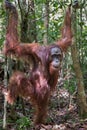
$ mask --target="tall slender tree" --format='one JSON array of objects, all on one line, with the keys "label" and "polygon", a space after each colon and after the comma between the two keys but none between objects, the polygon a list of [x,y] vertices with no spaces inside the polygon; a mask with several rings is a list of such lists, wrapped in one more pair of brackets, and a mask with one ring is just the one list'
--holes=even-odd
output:
[{"label": "tall slender tree", "polygon": [[49,20],[49,0],[46,0],[45,5],[45,13],[44,17],[45,15],[44,20],[44,27],[45,31],[44,34],[43,43],[46,45],[48,42],[48,32]]},{"label": "tall slender tree", "polygon": [[87,117],[87,107],[86,96],[84,88],[84,84],[82,72],[80,65],[79,58],[79,53],[77,52],[79,52],[76,45],[77,41],[76,35],[77,35],[76,31],[77,33],[76,20],[76,9],[74,9],[73,12],[73,21],[72,19],[73,27],[73,41],[71,49],[71,52],[73,63],[74,68],[76,76],[77,85],[78,99],[77,98],[79,107],[81,117]]},{"label": "tall slender tree", "polygon": [[20,9],[21,15],[21,38],[20,38],[22,42],[30,42],[37,41],[36,24],[35,15],[35,11],[34,0],[28,0],[24,1],[26,0],[20,0],[22,1],[18,0],[18,4]]}]

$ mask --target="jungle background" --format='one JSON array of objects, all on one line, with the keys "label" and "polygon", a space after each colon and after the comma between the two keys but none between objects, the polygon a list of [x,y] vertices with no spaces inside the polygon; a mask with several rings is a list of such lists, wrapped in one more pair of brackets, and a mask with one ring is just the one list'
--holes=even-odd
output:
[{"label": "jungle background", "polygon": [[[48,112],[47,125],[43,125],[41,129],[42,130],[87,130],[87,1],[85,0],[30,0],[9,0],[14,3],[18,11],[19,17],[19,24],[18,28],[20,39],[23,42],[31,43],[34,42],[39,42],[39,43],[44,45],[48,45],[55,42],[55,41],[61,37],[61,29],[63,22],[66,8],[71,2],[72,4],[72,26],[73,36],[72,45],[64,56],[62,64],[62,69],[60,73],[60,78],[58,79],[58,83],[56,91],[52,94]],[[32,116],[34,111],[32,107],[27,100],[19,99],[17,101],[14,105],[15,106],[11,106],[5,103],[4,97],[2,93],[3,89],[3,86],[7,87],[9,77],[10,77],[13,70],[16,69],[22,69],[20,70],[26,69],[27,72],[27,67],[28,66],[23,63],[20,64],[19,61],[13,61],[13,60],[9,58],[7,59],[3,54],[2,49],[3,51],[3,46],[5,39],[6,27],[8,20],[8,13],[5,11],[4,6],[4,0],[0,0],[0,130],[4,129],[9,130],[33,130],[33,120]],[[4,124],[4,120],[6,120],[6,125]]]}]

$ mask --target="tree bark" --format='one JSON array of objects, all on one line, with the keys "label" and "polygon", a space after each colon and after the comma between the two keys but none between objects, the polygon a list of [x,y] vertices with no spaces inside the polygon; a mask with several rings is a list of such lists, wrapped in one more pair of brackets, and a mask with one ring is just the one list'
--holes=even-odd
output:
[{"label": "tree bark", "polygon": [[46,0],[45,7],[45,13],[44,17],[45,15],[44,20],[44,27],[45,31],[44,32],[44,36],[43,41],[44,45],[47,45],[48,41],[48,32],[49,20],[49,0]]},{"label": "tree bark", "polygon": [[[4,107],[3,120],[3,129],[6,129],[7,127],[7,123],[6,119],[7,115],[7,102],[4,98]],[[5,59],[4,72],[4,84],[6,88],[7,86],[7,56]]]},{"label": "tree bark", "polygon": [[26,0],[27,1],[23,0],[22,1],[18,0],[18,4],[20,9],[21,15],[21,38],[20,38],[22,42],[29,42],[30,43],[34,41],[36,42],[37,40],[36,23],[35,14],[34,0],[28,0],[30,1]]},{"label": "tree bark", "polygon": [[79,52],[76,46],[77,39],[76,38],[76,31],[77,33],[76,26],[76,10],[74,10],[73,13],[73,17],[72,21],[73,25],[73,38],[72,43],[71,52],[73,63],[74,68],[76,76],[77,85],[78,97],[78,103],[81,117],[87,117],[87,109],[86,96],[84,88],[84,85],[82,72],[79,61],[79,53],[77,52]]}]

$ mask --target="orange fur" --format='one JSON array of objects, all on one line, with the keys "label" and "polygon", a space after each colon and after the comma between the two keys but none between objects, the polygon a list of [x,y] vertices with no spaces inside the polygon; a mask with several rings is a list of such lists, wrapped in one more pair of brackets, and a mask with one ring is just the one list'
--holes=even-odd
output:
[{"label": "orange fur", "polygon": [[26,98],[30,97],[31,102],[35,108],[36,110],[35,124],[39,124],[44,123],[44,120],[47,113],[47,107],[50,95],[50,94],[55,88],[57,83],[59,70],[60,69],[60,65],[59,64],[59,68],[54,68],[51,63],[52,62],[50,59],[51,55],[50,55],[52,47],[53,48],[59,48],[62,57],[62,52],[61,50],[65,51],[71,44],[72,37],[71,26],[71,14],[70,7],[67,9],[65,18],[64,22],[64,26],[62,32],[62,38],[57,41],[56,44],[47,46],[41,46],[37,43],[28,44],[24,44],[20,42],[19,41],[17,29],[18,19],[18,15],[15,6],[12,4],[6,1],[5,6],[6,10],[10,11],[9,12],[9,20],[7,28],[6,39],[3,51],[5,55],[10,56],[8,55],[13,55],[17,57],[25,57],[28,61],[28,57],[32,57],[31,58],[33,62],[33,66],[29,77],[27,76],[22,72],[16,71],[18,72],[14,72],[9,81],[8,87],[8,91],[4,93],[5,95],[5,97],[8,102],[8,103],[13,104],[17,97],[20,96],[24,98]]}]

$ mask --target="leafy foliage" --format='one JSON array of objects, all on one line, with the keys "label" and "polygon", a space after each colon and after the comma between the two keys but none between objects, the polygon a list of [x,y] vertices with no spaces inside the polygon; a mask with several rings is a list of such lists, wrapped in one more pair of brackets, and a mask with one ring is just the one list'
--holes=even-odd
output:
[{"label": "leafy foliage", "polygon": [[[77,37],[77,45],[79,52],[78,50],[79,55],[79,59],[83,74],[84,78],[84,82],[87,90],[87,1],[82,0],[84,1],[79,0],[80,2],[80,9],[77,10],[77,14],[76,15],[77,19],[76,23],[77,27],[76,37]],[[50,8],[49,17],[49,21],[48,36],[49,44],[52,43],[60,37],[60,33],[62,24],[63,22],[65,9],[67,5],[72,1],[70,0],[50,0],[49,3]],[[44,23],[44,17],[45,17],[44,12],[45,8],[44,5],[46,1],[47,0],[35,0],[35,18],[36,22],[37,36],[37,40],[41,43],[43,43],[43,36],[45,32]],[[62,73],[63,77],[66,75],[69,68],[71,69],[70,71],[71,75],[74,75],[69,80],[65,80],[63,87],[67,88],[72,95],[75,90],[76,92],[77,87],[76,82],[76,78],[74,72],[73,65],[70,53],[70,49],[69,52],[65,58],[65,62],[63,66],[63,71]],[[4,47],[3,46],[3,43],[5,39],[5,34],[7,21],[8,17],[6,13],[5,12],[3,4],[3,0],[0,0],[0,36],[0,48]],[[17,120],[16,123],[17,130],[23,130],[31,125],[31,121],[30,120],[28,117],[22,117],[22,118]],[[19,25],[20,23],[20,11],[19,13]],[[15,0],[14,1],[17,5],[17,0]],[[0,124],[2,124],[2,120],[0,120]],[[66,68],[66,72],[64,69],[64,68]],[[49,121],[47,122],[50,122],[50,118]],[[19,7],[18,10],[19,12]],[[14,0],[10,0],[12,1]],[[54,105],[53,106],[54,108]]]},{"label": "leafy foliage", "polygon": [[0,47],[1,47],[4,41],[5,37],[5,30],[6,26],[5,28],[6,22],[5,18],[6,18],[5,10],[4,10],[2,1],[0,1],[0,10],[1,8],[0,15],[0,19],[1,17],[0,22]]},{"label": "leafy foliage", "polygon": [[17,126],[17,130],[23,130],[31,125],[31,120],[27,117],[23,117],[19,119],[16,121]]}]

